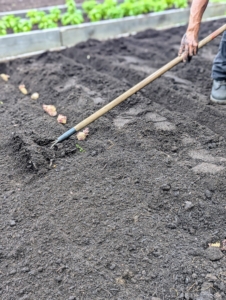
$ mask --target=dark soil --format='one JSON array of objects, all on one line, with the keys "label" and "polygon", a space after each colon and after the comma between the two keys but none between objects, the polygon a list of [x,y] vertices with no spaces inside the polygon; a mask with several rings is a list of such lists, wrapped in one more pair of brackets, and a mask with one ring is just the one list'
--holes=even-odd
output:
[{"label": "dark soil", "polygon": [[[226,253],[216,248],[208,248],[208,243],[222,241],[226,238],[226,130],[226,107],[210,105],[211,75],[212,60],[217,52],[220,38],[207,45],[189,65],[181,64],[89,126],[90,134],[86,141],[77,141],[75,135],[52,150],[50,146],[54,139],[176,56],[185,27],[161,31],[149,30],[130,37],[101,42],[92,40],[61,52],[48,52],[35,57],[17,60],[0,65],[0,72],[11,75],[9,82],[0,81],[0,184],[1,192],[0,207],[1,211],[0,228],[0,300],[73,299],[95,300],[100,299],[165,299],[226,299]],[[66,126],[57,123],[56,119],[43,112],[42,104],[54,104],[59,112],[69,117]],[[201,38],[205,36],[224,23],[226,19],[203,24]],[[20,93],[18,85],[24,83],[30,92],[40,92],[40,98],[36,101]],[[76,143],[86,151],[80,152]]]}]

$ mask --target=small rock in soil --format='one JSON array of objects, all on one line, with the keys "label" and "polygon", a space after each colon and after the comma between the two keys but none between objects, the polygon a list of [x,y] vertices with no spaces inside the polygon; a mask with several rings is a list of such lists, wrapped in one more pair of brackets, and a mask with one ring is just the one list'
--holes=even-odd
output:
[{"label": "small rock in soil", "polygon": [[25,295],[18,300],[29,300],[31,298],[27,295]]},{"label": "small rock in soil", "polygon": [[185,210],[188,210],[192,208],[193,206],[194,208],[194,204],[192,202],[188,201],[186,201],[185,204]]},{"label": "small rock in soil", "polygon": [[37,271],[35,270],[31,270],[29,273],[29,275],[35,276],[37,273]]},{"label": "small rock in soil", "polygon": [[167,184],[165,184],[161,186],[161,189],[164,191],[169,191],[171,189],[171,185]]},{"label": "small rock in soil", "polygon": [[97,152],[96,151],[92,151],[91,154],[92,158],[93,157],[97,155]]},{"label": "small rock in soil", "polygon": [[56,260],[56,264],[60,264],[59,265],[63,262],[61,261],[63,260],[60,259]]},{"label": "small rock in soil", "polygon": [[75,300],[77,299],[73,296],[70,296],[68,300]]},{"label": "small rock in soil", "polygon": [[207,199],[211,199],[212,197],[212,192],[208,190],[206,190],[205,193],[205,195]]},{"label": "small rock in soil", "polygon": [[222,300],[223,299],[220,293],[218,293],[218,292],[214,294],[214,300]]},{"label": "small rock in soil", "polygon": [[220,250],[219,248],[213,247],[209,247],[206,251],[207,258],[208,258],[212,261],[216,261],[222,259],[224,255],[223,254]]},{"label": "small rock in soil", "polygon": [[131,271],[127,270],[123,273],[122,278],[128,280],[132,278],[133,277],[133,273]]},{"label": "small rock in soil", "polygon": [[217,281],[217,277],[215,275],[211,274],[207,274],[205,278],[206,279],[211,282]]},{"label": "small rock in soil", "polygon": [[220,282],[219,287],[220,290],[224,292],[226,292],[226,287],[224,282]]},{"label": "small rock in soil", "polygon": [[14,269],[10,271],[9,274],[9,275],[13,275],[17,273],[18,272]]},{"label": "small rock in soil", "polygon": [[213,300],[213,296],[211,292],[211,291],[213,287],[214,286],[210,283],[207,282],[203,283],[203,284],[201,288],[201,293],[199,297],[198,296],[197,300]]},{"label": "small rock in soil", "polygon": [[42,266],[41,268],[40,266],[38,269],[38,272],[42,272],[43,270]]},{"label": "small rock in soil", "polygon": [[201,292],[200,296],[195,300],[213,300],[213,295],[209,292],[205,291],[207,292]]},{"label": "small rock in soil", "polygon": [[111,264],[109,267],[110,270],[114,270],[116,266],[115,264]]},{"label": "small rock in soil", "polygon": [[189,230],[190,234],[194,234],[195,233],[195,229],[194,228],[190,228]]},{"label": "small rock in soil", "polygon": [[25,267],[21,269],[21,272],[25,273],[30,271],[30,268],[29,267]]},{"label": "small rock in soil", "polygon": [[59,283],[62,281],[62,277],[59,276],[54,279]]},{"label": "small rock in soil", "polygon": [[10,226],[15,226],[16,224],[15,220],[10,220]]},{"label": "small rock in soil", "polygon": [[185,293],[184,298],[187,300],[191,299],[190,298],[190,297],[189,293]]}]

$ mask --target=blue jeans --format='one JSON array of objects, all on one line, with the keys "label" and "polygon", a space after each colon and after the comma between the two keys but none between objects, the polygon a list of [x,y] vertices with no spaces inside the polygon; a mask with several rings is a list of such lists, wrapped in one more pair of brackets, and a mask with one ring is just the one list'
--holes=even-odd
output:
[{"label": "blue jeans", "polygon": [[220,45],[218,53],[214,60],[212,70],[212,78],[215,80],[220,80],[218,81],[226,80],[226,30],[223,34]]}]

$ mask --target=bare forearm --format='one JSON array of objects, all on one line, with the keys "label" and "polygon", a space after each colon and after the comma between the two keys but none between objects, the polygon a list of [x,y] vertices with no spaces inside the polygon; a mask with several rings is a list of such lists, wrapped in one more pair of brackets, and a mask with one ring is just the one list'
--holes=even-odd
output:
[{"label": "bare forearm", "polygon": [[196,36],[198,37],[198,35],[203,14],[204,13],[209,1],[207,0],[193,0],[191,7],[190,14],[189,23],[187,31],[187,33],[191,33],[191,32]]},{"label": "bare forearm", "polygon": [[186,32],[182,39],[181,44],[181,46],[179,52],[179,56],[183,56],[183,60],[184,62],[189,61],[191,60],[192,56],[196,55],[198,51],[198,36],[203,14],[207,6],[209,1],[207,0],[193,0],[190,12],[189,24]]}]

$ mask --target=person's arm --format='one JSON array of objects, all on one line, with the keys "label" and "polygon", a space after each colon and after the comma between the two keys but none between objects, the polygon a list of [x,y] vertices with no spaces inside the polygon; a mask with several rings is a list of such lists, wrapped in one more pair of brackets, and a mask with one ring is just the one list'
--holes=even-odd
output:
[{"label": "person's arm", "polygon": [[209,1],[207,0],[193,0],[192,3],[190,11],[189,24],[186,32],[182,39],[180,48],[179,52],[179,56],[183,55],[183,60],[184,62],[189,61],[192,57],[192,56],[197,54],[198,50],[198,38],[201,20],[204,12],[207,6]]}]

